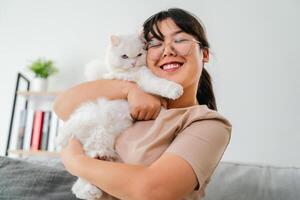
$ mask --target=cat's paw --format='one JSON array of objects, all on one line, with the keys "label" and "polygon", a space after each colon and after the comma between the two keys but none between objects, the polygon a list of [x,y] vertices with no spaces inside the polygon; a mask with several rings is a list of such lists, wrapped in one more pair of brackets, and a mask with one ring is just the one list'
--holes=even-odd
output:
[{"label": "cat's paw", "polygon": [[76,197],[80,199],[93,200],[100,199],[103,194],[103,193],[100,189],[93,185],[88,183],[89,184],[86,184],[82,187],[81,188],[77,188],[77,191],[73,186],[72,191],[76,196]]},{"label": "cat's paw", "polygon": [[105,79],[111,80],[116,78],[114,74],[109,72],[110,73],[106,73],[102,75],[102,78]]},{"label": "cat's paw", "polygon": [[60,148],[65,147],[68,143],[70,137],[62,134],[58,135],[54,140],[54,145],[56,148]]},{"label": "cat's paw", "polygon": [[177,84],[171,84],[169,88],[168,89],[167,94],[166,92],[167,96],[166,97],[170,99],[174,100],[180,97],[183,93],[183,87],[181,85]]},{"label": "cat's paw", "polygon": [[90,157],[100,159],[100,160],[115,161],[118,156],[118,154],[113,150],[106,149],[104,150],[95,150],[87,151],[86,154]]}]

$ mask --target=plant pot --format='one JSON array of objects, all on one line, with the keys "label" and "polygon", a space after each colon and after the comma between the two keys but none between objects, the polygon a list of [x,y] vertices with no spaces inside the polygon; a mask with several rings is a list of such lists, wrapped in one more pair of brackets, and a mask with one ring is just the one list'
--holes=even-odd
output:
[{"label": "plant pot", "polygon": [[35,77],[31,83],[30,90],[36,92],[42,92],[47,91],[48,85],[48,79],[36,77],[36,79]]}]

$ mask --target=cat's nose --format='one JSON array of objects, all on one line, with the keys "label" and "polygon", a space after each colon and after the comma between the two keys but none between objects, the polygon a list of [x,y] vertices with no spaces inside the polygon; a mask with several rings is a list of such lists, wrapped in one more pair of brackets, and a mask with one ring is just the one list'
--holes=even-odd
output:
[{"label": "cat's nose", "polygon": [[135,68],[137,61],[133,61],[132,64],[133,68],[134,66]]}]

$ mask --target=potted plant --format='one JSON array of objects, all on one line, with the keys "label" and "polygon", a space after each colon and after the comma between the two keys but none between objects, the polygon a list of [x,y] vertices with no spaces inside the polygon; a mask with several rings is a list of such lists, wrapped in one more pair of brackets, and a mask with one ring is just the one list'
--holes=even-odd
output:
[{"label": "potted plant", "polygon": [[46,91],[48,87],[48,77],[58,72],[58,70],[54,65],[52,60],[42,59],[44,58],[39,58],[31,63],[28,67],[35,75],[35,77],[32,82],[31,87],[31,91],[36,91],[40,92],[42,91]]}]

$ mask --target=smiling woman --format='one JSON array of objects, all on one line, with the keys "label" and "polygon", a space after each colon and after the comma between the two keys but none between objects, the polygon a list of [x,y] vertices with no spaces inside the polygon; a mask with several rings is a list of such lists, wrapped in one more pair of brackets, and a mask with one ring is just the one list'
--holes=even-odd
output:
[{"label": "smiling woman", "polygon": [[201,199],[205,193],[205,189],[230,140],[231,130],[231,125],[229,121],[218,113],[214,95],[209,75],[204,68],[204,64],[209,61],[209,47],[203,27],[193,15],[181,9],[171,9],[157,13],[144,22],[144,35],[147,42],[147,64],[150,70],[157,76],[179,83],[184,89],[183,95],[175,100],[167,100],[166,110],[161,110],[164,101],[159,97],[144,92],[134,83],[116,80],[99,80],[78,85],[62,93],[57,99],[54,107],[56,112],[62,119],[67,120],[72,112],[83,102],[101,97],[105,97],[109,99],[127,99],[130,106],[131,115],[136,121],[133,125],[121,134],[116,140],[115,149],[119,156],[118,162],[113,162],[93,159],[85,156],[81,144],[75,139],[70,140],[69,145],[62,150],[62,160],[67,170],[74,175],[78,176],[97,186],[110,195],[120,199],[157,200],[161,199],[166,200],[182,199],[189,200]]},{"label": "smiling woman", "polygon": [[[196,17],[189,13],[180,9],[169,9],[168,12],[161,12],[149,18],[144,24],[144,36],[147,42],[147,47],[148,51],[147,58],[147,65],[152,71],[156,75],[176,82],[182,85],[185,89],[185,96],[183,96],[176,102],[181,102],[188,95],[194,93],[195,87],[198,88],[197,101],[201,104],[206,104],[210,109],[217,110],[215,99],[209,75],[207,71],[203,68],[205,63],[209,61],[209,43],[208,43],[204,28]],[[178,107],[175,102],[171,103],[174,107]],[[197,95],[191,95],[195,97]]]}]

